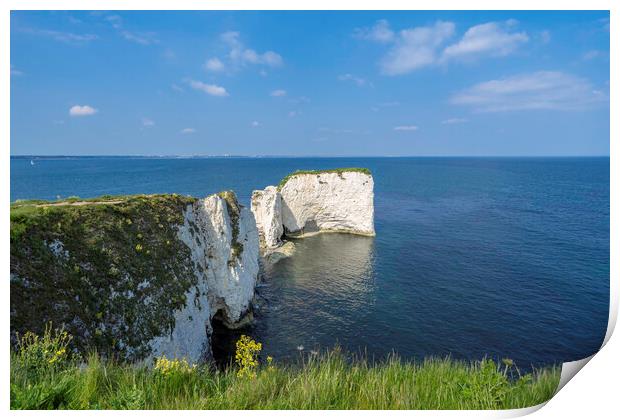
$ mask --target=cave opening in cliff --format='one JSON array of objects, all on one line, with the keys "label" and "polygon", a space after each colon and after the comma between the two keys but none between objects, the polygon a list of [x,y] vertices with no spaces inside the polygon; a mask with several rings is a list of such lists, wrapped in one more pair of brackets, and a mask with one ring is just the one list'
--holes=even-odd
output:
[{"label": "cave opening in cliff", "polygon": [[210,340],[213,357],[217,367],[223,369],[231,365],[234,361],[236,347],[236,343],[242,334],[249,334],[249,328],[247,327],[233,329],[226,326],[225,316],[220,308],[214,315],[211,322],[212,328],[212,332]]}]

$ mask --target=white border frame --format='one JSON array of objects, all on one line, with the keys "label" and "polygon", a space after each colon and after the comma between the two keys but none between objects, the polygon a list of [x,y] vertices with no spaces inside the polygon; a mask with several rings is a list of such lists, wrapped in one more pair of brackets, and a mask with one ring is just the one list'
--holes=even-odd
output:
[{"label": "white border frame", "polygon": [[[213,0],[206,2],[187,0],[132,0],[128,1],[112,0],[47,0],[6,0],[1,3],[0,26],[0,59],[3,70],[0,74],[0,122],[4,151],[1,157],[2,182],[0,186],[4,202],[0,236],[5,239],[2,243],[2,259],[6,277],[1,285],[4,311],[2,335],[9,338],[10,330],[8,311],[10,306],[8,277],[9,251],[10,153],[10,16],[10,10],[247,10],[471,10],[610,10],[610,75],[618,74],[617,13],[620,8],[612,0],[566,1],[539,0],[505,1],[476,0],[462,1],[454,0],[416,1],[394,0],[373,1],[363,0],[304,0],[300,1],[264,0],[257,2],[238,0]],[[620,364],[615,358],[620,348],[617,339],[610,340],[617,320],[620,273],[617,268],[620,251],[618,231],[618,191],[613,189],[620,177],[620,166],[617,161],[617,144],[611,140],[619,138],[618,122],[610,117],[610,310],[608,327],[603,348],[595,356],[579,361],[563,364],[560,391],[548,404],[517,410],[494,411],[396,411],[381,414],[370,411],[298,411],[293,415],[305,418],[317,416],[326,417],[340,417],[373,418],[379,414],[403,418],[413,415],[424,418],[440,416],[446,418],[482,417],[491,418],[513,417],[532,413],[547,405],[549,406],[535,414],[540,418],[577,417],[611,418],[618,413],[616,382],[620,375]],[[208,412],[185,411],[180,415],[195,418],[206,416],[224,416],[228,418],[287,418],[291,413],[283,411],[242,411]],[[9,409],[9,347],[6,342],[0,349],[3,367],[0,393],[5,411]],[[166,411],[143,412],[139,411],[111,411],[97,412],[91,411],[87,415],[102,418],[121,416],[166,418],[172,413]],[[12,412],[8,414],[17,417],[82,417],[82,412]],[[610,81],[610,116],[619,115],[617,106],[618,86]],[[561,389],[590,359],[590,366],[565,388]]]}]

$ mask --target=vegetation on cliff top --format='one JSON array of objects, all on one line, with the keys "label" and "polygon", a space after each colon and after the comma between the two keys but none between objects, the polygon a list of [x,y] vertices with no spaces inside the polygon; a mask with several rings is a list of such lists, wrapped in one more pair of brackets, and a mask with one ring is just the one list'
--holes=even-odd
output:
[{"label": "vegetation on cliff top", "polygon": [[243,251],[243,243],[239,241],[239,221],[241,209],[235,194],[233,191],[223,191],[217,194],[217,195],[225,201],[227,206],[227,212],[229,216],[232,230],[231,247],[231,257],[227,264],[233,265],[236,259],[240,257]]},{"label": "vegetation on cliff top", "polygon": [[190,365],[184,360],[160,358],[153,368],[107,361],[92,353],[83,364],[66,356],[56,360],[46,349],[58,354],[63,348],[54,336],[47,336],[32,348],[19,348],[11,353],[10,388],[11,409],[397,409],[502,409],[527,407],[543,403],[552,397],[559,383],[560,369],[553,367],[536,371],[532,374],[520,375],[508,359],[500,365],[488,359],[472,363],[461,362],[450,359],[427,359],[421,363],[405,362],[394,356],[381,363],[371,364],[364,359],[351,360],[337,349],[317,355],[303,355],[298,365],[281,365],[268,357],[259,360],[260,344],[249,339],[237,346],[237,365],[223,371],[217,371],[205,366]]},{"label": "vegetation on cliff top", "polygon": [[356,172],[365,174],[371,176],[371,171],[366,168],[334,168],[336,169],[316,170],[298,170],[288,175],[281,180],[276,188],[280,191],[289,179],[298,175],[319,175],[329,173],[337,173],[341,178],[343,173],[350,172]]},{"label": "vegetation on cliff top", "polygon": [[10,213],[11,331],[23,333],[29,330],[40,334],[46,322],[64,326],[75,337],[71,346],[80,351],[98,350],[102,355],[131,360],[139,359],[149,351],[148,341],[171,330],[174,325],[174,311],[185,306],[186,294],[197,282],[190,256],[190,249],[177,237],[177,228],[184,222],[183,211],[195,198],[170,194],[162,195],[108,196],[85,200],[77,198],[53,202],[39,200],[19,201],[11,204]]}]

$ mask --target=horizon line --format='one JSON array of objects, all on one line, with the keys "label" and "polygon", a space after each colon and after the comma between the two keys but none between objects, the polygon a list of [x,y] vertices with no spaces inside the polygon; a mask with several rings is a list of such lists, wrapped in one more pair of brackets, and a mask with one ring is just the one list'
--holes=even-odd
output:
[{"label": "horizon line", "polygon": [[266,155],[253,155],[221,154],[219,155],[187,154],[83,154],[72,155],[66,154],[51,155],[42,154],[17,154],[8,156],[11,158],[182,158],[186,159],[227,158],[334,158],[575,158],[610,157],[610,155],[598,154],[586,155],[569,154],[563,155],[476,155]]}]

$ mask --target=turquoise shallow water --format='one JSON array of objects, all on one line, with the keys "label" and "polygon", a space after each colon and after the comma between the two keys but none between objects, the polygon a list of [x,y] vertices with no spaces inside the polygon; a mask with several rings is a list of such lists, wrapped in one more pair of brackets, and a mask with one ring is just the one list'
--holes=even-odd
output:
[{"label": "turquoise shallow water", "polygon": [[394,351],[407,358],[450,355],[459,358],[512,357],[519,366],[527,367],[579,359],[594,353],[601,345],[607,325],[609,297],[609,158],[226,158],[198,159],[90,158],[32,159],[11,159],[11,200],[23,198],[90,197],[107,194],[173,192],[202,196],[224,189],[233,189],[247,206],[252,190],[275,184],[292,170],[360,166],[372,169],[375,180],[375,239],[338,234],[321,235],[296,241],[298,253],[267,271],[258,291],[260,297],[256,324],[245,331],[263,342],[265,352],[279,359],[296,358],[301,345],[304,352],[340,344],[345,350],[362,352],[379,359]]}]

